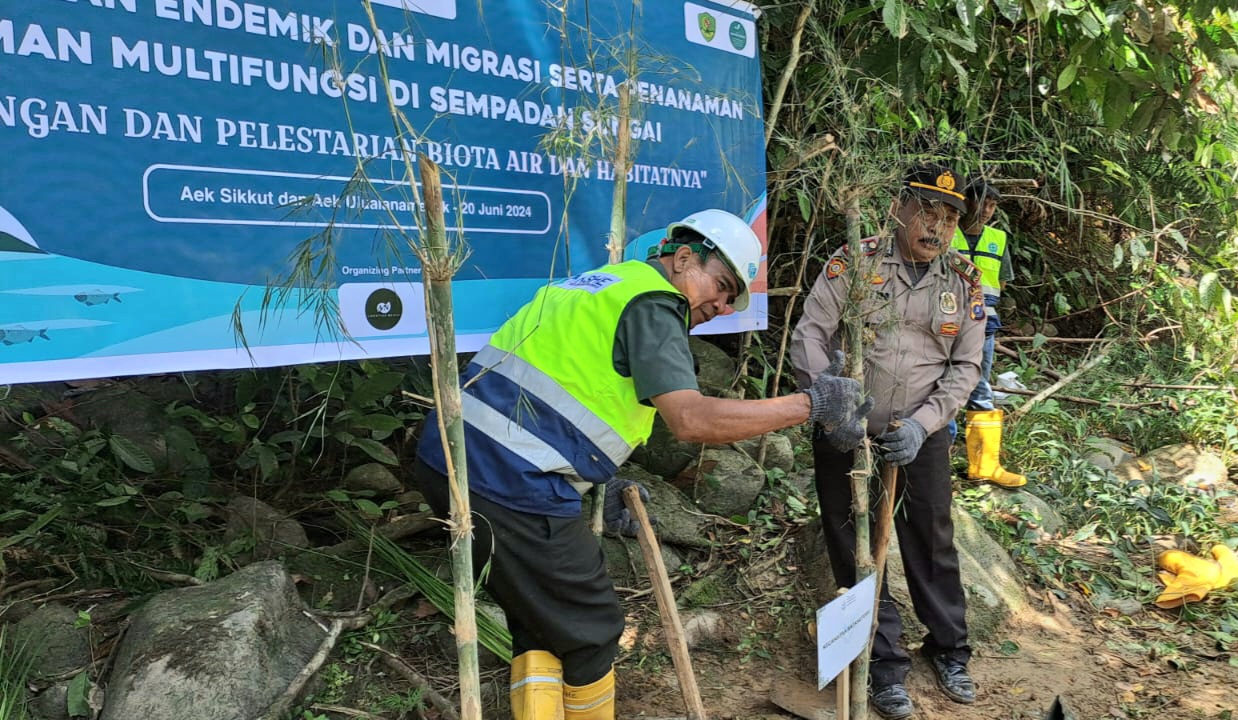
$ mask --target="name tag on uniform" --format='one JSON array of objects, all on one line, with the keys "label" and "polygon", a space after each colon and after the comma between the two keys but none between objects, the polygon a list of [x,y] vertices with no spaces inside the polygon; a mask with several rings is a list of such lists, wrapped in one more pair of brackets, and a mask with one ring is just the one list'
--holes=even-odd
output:
[{"label": "name tag on uniform", "polygon": [[959,308],[957,296],[951,291],[943,291],[940,296],[940,310],[943,314],[952,315],[957,313]]},{"label": "name tag on uniform", "polygon": [[596,272],[584,274],[567,279],[558,284],[565,289],[572,289],[585,290],[591,293],[596,293],[617,282],[622,281],[620,277],[607,273]]}]

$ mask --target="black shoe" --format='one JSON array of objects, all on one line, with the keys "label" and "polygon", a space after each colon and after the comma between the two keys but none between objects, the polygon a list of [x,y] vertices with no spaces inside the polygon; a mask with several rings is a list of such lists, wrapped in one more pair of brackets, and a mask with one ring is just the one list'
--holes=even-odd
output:
[{"label": "black shoe", "polygon": [[874,685],[870,692],[871,705],[880,715],[888,720],[904,720],[911,717],[914,711],[914,707],[910,697],[904,685],[900,683],[885,685]]},{"label": "black shoe", "polygon": [[961,662],[944,653],[932,656],[930,660],[936,676],[938,686],[953,701],[964,704],[970,704],[974,702],[976,697],[976,687],[974,681],[968,673],[966,663]]}]

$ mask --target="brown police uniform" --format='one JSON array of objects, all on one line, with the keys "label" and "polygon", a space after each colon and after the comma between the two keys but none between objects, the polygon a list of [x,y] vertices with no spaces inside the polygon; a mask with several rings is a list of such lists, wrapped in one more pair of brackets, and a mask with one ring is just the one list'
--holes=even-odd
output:
[{"label": "brown police uniform", "polygon": [[[864,370],[866,389],[876,404],[868,419],[869,435],[880,435],[891,421],[910,418],[921,423],[928,435],[915,460],[899,469],[895,525],[916,615],[928,629],[924,649],[927,654],[948,653],[965,664],[970,657],[965,620],[965,603],[953,541],[948,423],[963,405],[979,378],[986,317],[977,269],[952,249],[930,262],[921,277],[905,264],[896,242],[890,238],[864,240],[864,256],[855,261],[842,249],[832,255],[807,298],[803,315],[792,336],[791,355],[799,382],[805,387],[829,364],[828,353],[842,345],[842,320],[852,277],[867,285],[860,311],[864,324]],[[854,530],[850,514],[852,453],[839,453],[820,437],[814,440],[816,483],[831,565],[839,587],[855,585]],[[878,629],[873,648],[871,670],[874,686],[903,682],[911,660],[898,644],[903,625],[887,589],[883,586]]]}]

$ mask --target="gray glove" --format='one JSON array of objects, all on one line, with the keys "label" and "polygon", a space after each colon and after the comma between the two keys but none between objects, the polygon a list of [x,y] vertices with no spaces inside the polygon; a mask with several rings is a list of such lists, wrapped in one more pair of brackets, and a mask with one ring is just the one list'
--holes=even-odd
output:
[{"label": "gray glove", "polygon": [[[650,497],[648,491],[637,482],[628,479],[613,477],[605,484],[605,498],[603,504],[604,533],[612,537],[620,535],[631,537],[636,537],[639,529],[639,523],[626,507],[623,498],[623,491],[628,487],[634,485],[638,488],[642,502],[648,502]],[[651,526],[656,524],[656,517],[650,514],[649,518]]]},{"label": "gray glove", "polygon": [[910,419],[900,421],[900,425],[897,429],[884,433],[876,438],[876,442],[880,444],[884,461],[896,467],[908,464],[915,459],[927,435],[925,428],[917,421]]},{"label": "gray glove", "polygon": [[862,441],[865,431],[864,419],[873,406],[871,397],[861,403],[862,387],[859,382],[851,378],[837,376],[844,366],[845,357],[842,351],[837,350],[832,353],[830,365],[819,374],[810,387],[803,391],[809,396],[811,403],[809,421],[822,425],[822,431],[836,449],[844,452],[853,449]]}]

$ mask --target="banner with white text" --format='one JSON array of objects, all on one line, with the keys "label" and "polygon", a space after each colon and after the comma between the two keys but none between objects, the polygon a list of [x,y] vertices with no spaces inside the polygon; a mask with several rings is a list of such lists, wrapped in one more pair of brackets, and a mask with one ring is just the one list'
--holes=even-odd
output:
[{"label": "banner with white text", "polygon": [[[743,216],[765,238],[764,160],[758,46],[753,7],[736,1],[522,0],[21,0],[0,11],[0,384],[423,354],[429,351],[421,266],[405,238],[416,238],[419,191],[405,173],[424,154],[443,168],[445,221],[469,249],[454,284],[458,347],[474,350],[541,285],[605,264],[615,171],[612,162],[619,132],[632,138],[626,237],[633,258],[661,239],[665,225],[701,208],[721,208]],[[697,331],[732,332],[766,327],[765,263],[761,265],[749,311],[717,318]],[[620,86],[630,88],[633,115],[625,128],[617,118]]]}]

